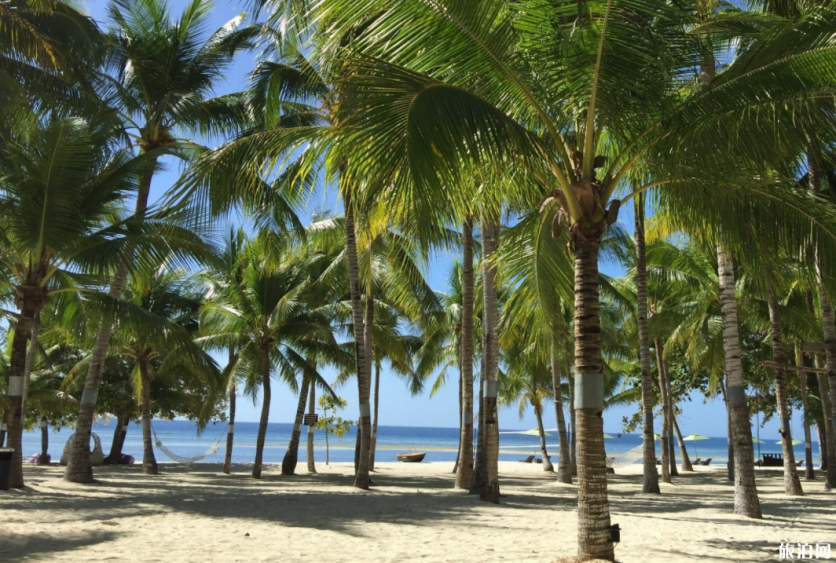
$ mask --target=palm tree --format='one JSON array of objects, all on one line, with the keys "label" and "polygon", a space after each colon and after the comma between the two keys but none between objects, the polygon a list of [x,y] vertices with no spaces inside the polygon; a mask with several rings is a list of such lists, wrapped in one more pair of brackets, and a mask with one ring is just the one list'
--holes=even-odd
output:
[{"label": "palm tree", "polygon": [[23,397],[27,376],[27,349],[34,351],[37,340],[36,329],[41,310],[55,293],[75,291],[74,285],[89,285],[97,279],[83,274],[103,274],[118,261],[125,246],[140,241],[122,222],[110,223],[114,208],[134,187],[137,177],[147,170],[147,162],[132,157],[129,151],[112,149],[114,130],[112,123],[87,122],[79,119],[41,120],[33,115],[23,115],[14,123],[6,122],[0,134],[0,214],[2,218],[0,247],[4,279],[11,280],[15,294],[14,301],[18,312],[10,362],[9,409],[9,446],[16,449],[12,472],[12,487],[23,487],[20,448]]},{"label": "palm tree", "polygon": [[[707,90],[671,88],[670,78],[692,67],[700,45],[685,34],[686,22],[693,22],[692,13],[658,1],[623,4],[616,0],[584,5],[583,26],[578,26],[576,4],[524,2],[509,9],[506,3],[487,0],[477,3],[452,0],[443,2],[334,0],[316,5],[328,14],[328,36],[316,37],[321,49],[337,48],[349,29],[354,30],[352,52],[363,52],[349,61],[341,84],[342,140],[353,148],[345,175],[372,192],[386,192],[410,199],[407,206],[418,216],[443,220],[457,213],[461,191],[442,189],[458,182],[471,165],[480,166],[489,154],[499,162],[520,159],[517,176],[531,175],[517,190],[556,186],[547,207],[559,206],[570,227],[576,267],[575,316],[576,370],[580,389],[590,389],[576,398],[579,441],[579,538],[581,558],[612,558],[600,410],[601,370],[597,281],[598,246],[608,224],[615,220],[620,202],[609,202],[628,172],[642,160],[661,166],[652,183],[638,187],[639,191],[664,184],[666,193],[680,201],[683,185],[699,186],[690,195],[705,198],[708,176],[721,172],[726,185],[737,185],[726,166],[728,153],[711,148],[733,145],[737,156],[761,154],[772,139],[799,142],[798,131],[767,138],[740,108],[763,104],[764,86],[775,97],[777,85],[754,80],[778,66],[807,56],[810,43],[832,33],[833,14],[828,7],[800,25],[777,26],[775,30],[746,43],[746,51],[732,61]],[[832,87],[816,66],[793,65],[793,97]],[[681,169],[695,164],[693,154],[706,155],[699,175]],[[721,115],[741,127],[713,127]],[[733,83],[735,116],[720,108],[729,102]],[[361,183],[375,169],[380,181]],[[790,52],[769,49],[778,45],[795,46]],[[754,491],[741,485],[739,494],[750,497]],[[740,502],[736,509],[745,511],[754,505]],[[368,14],[374,14],[374,24],[366,26]],[[429,47],[423,38],[437,37]],[[715,166],[705,167],[710,155]],[[688,206],[697,215],[698,205]]]},{"label": "palm tree", "polygon": [[205,327],[203,344],[211,347],[218,346],[241,345],[238,353],[241,368],[247,375],[247,387],[251,389],[261,386],[263,392],[253,477],[261,478],[262,460],[272,394],[271,381],[274,372],[292,388],[296,387],[295,375],[302,373],[311,375],[317,372],[307,359],[326,353],[332,358],[339,354],[330,323],[331,316],[328,307],[317,307],[317,301],[309,301],[316,290],[311,274],[321,256],[294,253],[286,244],[281,246],[275,238],[264,236],[248,242],[244,249],[240,284],[229,286],[224,294],[206,304],[201,315],[201,325]]},{"label": "palm tree", "polygon": [[[251,27],[240,27],[241,16],[206,37],[205,25],[212,3],[208,0],[190,0],[177,21],[172,19],[166,0],[112,0],[108,10],[114,25],[109,33],[106,71],[96,78],[103,101],[118,113],[135,148],[155,163],[164,154],[181,154],[196,147],[192,141],[178,136],[192,132],[213,133],[248,122],[238,97],[233,96],[211,97],[214,86],[221,80],[237,52],[249,45],[257,30]],[[71,444],[65,479],[74,482],[92,482],[93,476],[86,449],[95,409],[96,394],[102,380],[102,368],[113,327],[103,322],[99,327],[76,424],[78,438]],[[142,175],[137,187],[134,215],[136,221],[143,222],[147,213],[150,188],[156,167],[152,166]],[[112,278],[108,295],[118,300],[123,293],[134,255],[129,251]]]}]

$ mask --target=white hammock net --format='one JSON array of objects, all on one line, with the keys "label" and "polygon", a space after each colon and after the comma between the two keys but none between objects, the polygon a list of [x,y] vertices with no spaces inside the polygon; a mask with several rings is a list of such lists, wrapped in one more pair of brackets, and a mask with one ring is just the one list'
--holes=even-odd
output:
[{"label": "white hammock net", "polygon": [[643,458],[643,448],[641,445],[621,454],[610,454],[615,458],[613,465],[615,467],[621,467],[630,465]]},{"label": "white hammock net", "polygon": [[151,428],[154,435],[155,445],[169,458],[173,461],[186,464],[192,464],[213,454],[219,449],[222,437],[217,440],[210,448],[200,455],[193,457],[183,457],[176,454],[163,445],[153,427]]}]

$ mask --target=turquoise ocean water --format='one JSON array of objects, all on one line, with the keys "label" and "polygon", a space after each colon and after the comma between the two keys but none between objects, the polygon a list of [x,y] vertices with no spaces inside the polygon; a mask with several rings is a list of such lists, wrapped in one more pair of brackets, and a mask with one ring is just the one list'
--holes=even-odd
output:
[{"label": "turquoise ocean water", "polygon": [[[455,461],[458,444],[458,428],[380,426],[378,430],[377,453],[376,459],[381,462],[394,461],[396,454],[410,450],[426,451],[426,461]],[[199,436],[194,423],[187,421],[171,421],[157,420],[153,425],[162,443],[178,456],[189,457],[200,455],[221,439],[221,445],[217,452],[202,460],[204,462],[223,462],[226,432],[226,423],[211,424]],[[500,437],[500,460],[511,461],[520,459],[527,454],[539,453],[539,437],[527,435],[502,433]],[[236,463],[252,463],[255,453],[257,423],[240,422],[235,424],[235,441],[232,460]],[[286,423],[271,423],[268,428],[264,458],[265,462],[280,462],[285,453],[293,425]],[[690,457],[713,458],[712,464],[725,464],[727,459],[727,439],[714,437],[703,441],[686,443]],[[634,434],[618,434],[610,432],[616,438],[605,440],[607,455],[618,457],[629,463],[640,458],[641,453],[630,453],[641,445],[641,436]],[[340,440],[329,434],[330,460],[337,462],[352,462],[356,435],[353,429]],[[139,460],[142,454],[141,427],[131,423],[122,452],[135,456]],[[54,461],[58,459],[71,432],[65,428],[56,433],[50,429],[50,452]],[[109,451],[115,427],[115,421],[106,424],[99,422],[94,426],[94,432],[100,437],[105,456]],[[23,433],[23,453],[26,458],[40,451],[40,431]],[[325,460],[325,432],[316,430],[315,435],[315,455],[318,462]],[[777,438],[768,440],[761,436],[767,443],[760,445],[760,453],[781,453],[781,446],[776,444]],[[553,431],[546,442],[554,462],[557,458],[557,436]],[[302,443],[299,452],[299,461],[306,461],[306,428],[303,428]],[[796,459],[803,459],[805,449],[802,444],[795,447]],[[158,448],[155,453],[158,461],[170,461]],[[818,466],[818,444],[813,442],[814,460]],[[657,441],[657,455],[661,455]],[[675,453],[679,460],[678,445]],[[754,452],[758,456],[758,443]]]}]

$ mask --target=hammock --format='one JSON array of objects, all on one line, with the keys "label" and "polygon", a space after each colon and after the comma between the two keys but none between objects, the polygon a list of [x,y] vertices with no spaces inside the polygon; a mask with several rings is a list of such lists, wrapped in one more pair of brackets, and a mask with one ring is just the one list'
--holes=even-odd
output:
[{"label": "hammock", "polygon": [[186,464],[192,464],[215,453],[219,448],[223,436],[220,437],[210,448],[200,455],[191,458],[179,456],[164,446],[160,440],[152,425],[151,428],[157,448],[161,450],[165,455],[173,461]]},{"label": "hammock", "polygon": [[630,465],[643,458],[643,446],[641,445],[632,449],[625,453],[619,454],[610,454],[616,457],[614,464],[615,467],[621,467]]}]

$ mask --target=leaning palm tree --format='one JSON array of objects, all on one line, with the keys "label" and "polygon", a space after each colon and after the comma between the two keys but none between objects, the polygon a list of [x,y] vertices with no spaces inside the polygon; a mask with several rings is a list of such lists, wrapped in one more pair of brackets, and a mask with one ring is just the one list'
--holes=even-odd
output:
[{"label": "leaning palm tree", "polygon": [[[819,48],[836,28],[836,10],[826,6],[799,24],[780,26],[740,44],[745,48],[705,90],[696,86],[693,71],[704,43],[688,30],[696,22],[692,8],[655,0],[586,2],[580,14],[575,2],[524,1],[513,5],[493,0],[402,1],[332,0],[317,3],[310,18],[327,22],[316,39],[321,50],[341,53],[348,35],[354,56],[342,63],[340,140],[353,150],[347,160],[347,182],[370,193],[390,194],[395,208],[412,209],[428,226],[452,220],[461,209],[462,190],[449,189],[488,158],[529,178],[505,195],[535,200],[550,193],[543,210],[560,209],[558,223],[567,222],[575,258],[575,314],[576,374],[580,390],[576,411],[579,439],[579,557],[612,559],[601,418],[602,360],[600,354],[597,280],[599,243],[616,216],[621,200],[612,199],[631,170],[643,161],[654,166],[653,179],[627,194],[627,198],[657,185],[696,216],[714,191],[721,181],[737,198],[752,176],[730,166],[728,146],[736,157],[751,156],[753,161],[773,149],[772,143],[789,144],[802,142],[782,101],[833,90],[833,71],[821,71],[824,58],[831,69],[836,52]],[[747,476],[737,487],[736,511],[755,517],[760,516]],[[786,128],[781,135],[764,134],[765,122],[750,119],[768,109],[776,117],[769,122]],[[727,222],[742,206],[721,205],[717,212]],[[771,182],[760,190],[789,198]],[[750,425],[735,424],[744,444]],[[774,80],[779,66],[792,80]],[[741,382],[734,380],[736,406]]]},{"label": "leaning palm tree", "polygon": [[[249,46],[256,32],[255,28],[239,26],[243,18],[239,16],[207,37],[205,27],[211,5],[210,0],[190,0],[177,21],[172,19],[168,3],[164,0],[113,0],[108,8],[113,24],[109,34],[106,68],[96,79],[103,102],[118,113],[135,148],[155,163],[163,154],[181,154],[196,147],[193,141],[179,136],[189,132],[214,133],[249,123],[241,101],[235,96],[212,97],[213,88],[222,78],[237,52]],[[103,362],[113,327],[102,322],[94,345],[76,426],[78,439],[71,445],[65,479],[74,482],[91,482],[93,478],[86,447],[95,409],[96,394],[101,382]],[[156,167],[151,167],[141,178],[137,186],[134,215],[140,223],[147,214],[150,190]],[[112,298],[119,299],[123,293],[134,255],[130,251],[112,277],[109,293]]]},{"label": "leaning palm tree", "polygon": [[13,302],[17,312],[10,364],[9,405],[9,445],[16,450],[12,471],[12,487],[23,487],[20,451],[22,404],[27,375],[27,349],[34,351],[37,340],[37,329],[41,311],[53,295],[84,289],[92,291],[98,278],[84,274],[107,274],[118,262],[126,245],[137,244],[137,233],[122,222],[112,222],[114,209],[134,188],[138,177],[147,171],[148,162],[134,157],[129,151],[113,149],[115,127],[109,122],[88,122],[78,119],[51,120],[30,114],[23,114],[0,130],[0,249],[2,256],[2,278],[9,280],[14,290]]}]

